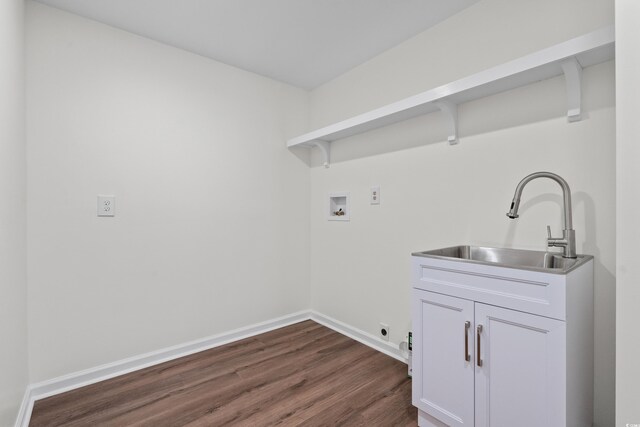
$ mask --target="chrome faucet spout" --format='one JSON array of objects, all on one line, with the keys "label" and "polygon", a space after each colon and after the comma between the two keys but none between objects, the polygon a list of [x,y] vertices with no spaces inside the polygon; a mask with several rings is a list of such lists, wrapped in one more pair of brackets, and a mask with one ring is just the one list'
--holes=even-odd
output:
[{"label": "chrome faucet spout", "polygon": [[562,238],[552,238],[549,232],[548,245],[552,247],[562,247],[564,251],[563,256],[567,258],[576,258],[575,237],[575,231],[573,230],[572,217],[571,192],[568,184],[563,178],[556,174],[549,172],[537,172],[529,175],[522,179],[517,186],[514,195],[509,211],[506,215],[511,219],[515,219],[519,217],[518,212],[521,197],[524,187],[532,180],[538,178],[548,178],[553,180],[561,186],[563,194],[564,216],[564,229]]}]

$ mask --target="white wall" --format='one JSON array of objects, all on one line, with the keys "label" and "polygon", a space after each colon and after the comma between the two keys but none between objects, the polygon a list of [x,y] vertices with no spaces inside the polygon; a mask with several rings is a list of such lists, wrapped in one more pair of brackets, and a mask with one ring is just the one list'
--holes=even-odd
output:
[{"label": "white wall", "polygon": [[[545,249],[545,225],[550,223],[557,234],[561,228],[560,190],[552,183],[534,182],[527,187],[520,220],[511,223],[504,215],[517,182],[528,172],[545,169],[560,173],[571,185],[574,196],[574,219],[579,251],[596,255],[596,426],[611,426],[614,418],[615,125],[613,63],[588,68],[584,74],[584,122],[566,124],[563,80],[555,79],[463,105],[460,109],[460,145],[447,147],[443,122],[437,113],[334,144],[332,168],[322,169],[316,156],[312,170],[283,146],[287,137],[356,114],[612,23],[612,1],[576,0],[525,2],[485,0],[312,92],[310,98],[302,91],[35,3],[28,9],[28,218],[31,381],[38,381],[310,307],[308,285],[311,276],[311,307],[374,335],[381,320],[391,325],[391,341],[400,342],[409,327],[409,252],[462,243]],[[325,221],[326,192],[350,190],[354,201],[350,223]],[[95,196],[100,193],[117,195],[117,217],[95,218]],[[369,206],[366,191],[374,184],[382,186],[382,205]],[[307,126],[307,100],[311,107],[311,126]]]},{"label": "white wall", "polygon": [[[561,190],[554,182],[534,181],[525,190],[520,220],[511,221],[505,216],[517,182],[529,173],[545,169],[558,173],[568,181],[573,191],[574,222],[579,252],[596,255],[595,326],[595,425],[609,427],[614,423],[615,278],[615,133],[614,66],[612,61],[584,70],[584,121],[567,124],[565,88],[561,77],[460,106],[460,144],[448,147],[443,119],[436,113],[332,144],[332,168],[323,169],[315,152],[311,177],[311,260],[312,308],[375,335],[379,322],[389,323],[393,343],[401,342],[409,328],[409,255],[413,251],[463,244],[546,249],[546,227],[549,223],[557,236],[562,228]],[[313,128],[365,111],[613,23],[613,3],[609,1],[548,0],[533,2],[483,0],[457,15],[312,92],[310,119]],[[326,193],[333,191],[350,191],[352,198],[351,222],[326,221]],[[381,185],[381,206],[370,206],[366,194],[372,185]]]},{"label": "white wall", "polygon": [[640,366],[638,362],[640,351],[640,335],[638,326],[640,301],[640,266],[638,262],[638,243],[640,239],[640,225],[638,221],[640,208],[640,171],[638,167],[640,156],[640,122],[637,117],[640,110],[640,83],[637,78],[640,73],[640,3],[633,0],[616,0],[616,102],[617,114],[616,119],[617,145],[617,244],[617,319],[616,412],[616,426],[640,425]]},{"label": "white wall", "polygon": [[0,3],[0,196],[0,292],[0,426],[11,425],[15,419],[27,382],[27,323],[26,286],[26,207],[25,203],[26,193],[26,155],[24,133],[24,7],[22,0],[5,0]]},{"label": "white wall", "polygon": [[[287,150],[284,141],[305,128],[307,92],[45,6],[30,1],[27,15],[28,229],[31,382],[35,382],[309,308],[309,270],[308,165]],[[96,218],[96,194],[116,195],[116,218]]]}]

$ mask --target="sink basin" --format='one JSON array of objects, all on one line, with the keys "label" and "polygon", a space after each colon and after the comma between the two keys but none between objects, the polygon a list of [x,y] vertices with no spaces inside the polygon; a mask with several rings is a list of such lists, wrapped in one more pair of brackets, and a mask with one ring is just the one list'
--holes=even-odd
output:
[{"label": "sink basin", "polygon": [[587,255],[579,255],[575,258],[565,258],[559,254],[548,252],[501,248],[496,248],[469,246],[455,246],[446,248],[412,253],[413,256],[418,256],[454,260],[458,261],[537,271],[559,274],[566,274],[594,257]]}]

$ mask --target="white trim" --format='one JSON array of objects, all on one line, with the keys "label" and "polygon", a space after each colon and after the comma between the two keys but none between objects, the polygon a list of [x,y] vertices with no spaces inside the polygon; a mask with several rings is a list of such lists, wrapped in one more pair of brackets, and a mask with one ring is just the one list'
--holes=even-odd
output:
[{"label": "white trim", "polygon": [[307,320],[312,320],[335,331],[351,338],[404,363],[408,363],[397,347],[368,333],[352,327],[340,321],[311,310],[305,310],[223,333],[136,356],[33,384],[27,387],[14,427],[28,427],[35,401],[142,369],[172,360],[250,337]]},{"label": "white trim", "polygon": [[29,384],[26,389],[24,394],[23,399],[16,418],[15,427],[28,427],[30,421],[32,410],[33,410],[34,400],[32,396],[32,388]]},{"label": "white trim", "polygon": [[27,389],[15,427],[28,427],[33,407],[35,401],[41,399],[142,369],[165,362],[250,337],[309,319],[309,311],[305,310],[219,334],[121,360],[30,385]]},{"label": "white trim", "polygon": [[403,357],[400,350],[397,346],[383,340],[371,334],[348,325],[340,321],[312,310],[310,312],[310,319],[331,329],[370,347],[402,362],[406,364],[407,363],[407,359]]}]

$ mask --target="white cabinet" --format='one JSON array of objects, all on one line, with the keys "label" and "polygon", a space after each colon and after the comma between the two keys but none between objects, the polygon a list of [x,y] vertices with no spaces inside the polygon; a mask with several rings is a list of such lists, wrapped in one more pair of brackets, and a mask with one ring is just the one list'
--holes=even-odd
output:
[{"label": "white cabinet", "polygon": [[475,310],[476,328],[481,330],[477,356],[482,363],[476,363],[475,382],[476,398],[475,427],[504,426],[565,426],[562,404],[566,388],[564,377],[565,343],[565,323],[557,320],[487,305],[476,303]]},{"label": "white cabinet", "polygon": [[474,302],[463,299],[451,297],[424,291],[414,290],[413,349],[413,360],[420,362],[413,368],[413,404],[423,411],[445,422],[451,426],[466,426],[473,425],[474,415],[474,367],[472,354],[474,346],[474,333],[472,327],[474,320]]},{"label": "white cabinet", "polygon": [[[592,260],[565,275],[472,264],[413,256],[412,320],[414,333],[413,350],[413,403],[419,410],[419,425],[423,427],[465,426],[486,427],[590,427],[592,423],[593,373]],[[522,311],[523,304],[529,308],[529,313]]]}]

